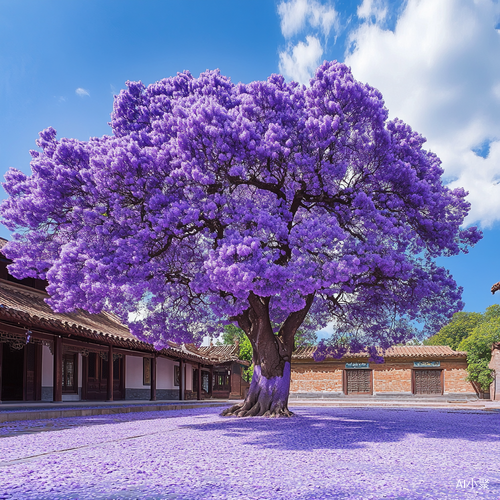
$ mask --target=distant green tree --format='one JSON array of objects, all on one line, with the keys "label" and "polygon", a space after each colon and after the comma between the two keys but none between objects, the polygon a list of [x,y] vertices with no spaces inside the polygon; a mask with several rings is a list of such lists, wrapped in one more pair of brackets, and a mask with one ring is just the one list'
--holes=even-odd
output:
[{"label": "distant green tree", "polygon": [[[222,345],[230,345],[235,344],[237,340],[241,344],[243,340],[246,336],[243,330],[233,324],[229,324],[224,327],[224,332],[222,336]],[[249,358],[248,361],[252,361]],[[244,358],[239,358],[242,359]]]},{"label": "distant green tree", "polygon": [[461,342],[471,334],[474,329],[484,321],[485,315],[480,313],[458,312],[453,315],[451,322],[442,328],[435,335],[424,341],[424,345],[447,345],[456,351]]},{"label": "distant green tree", "polygon": [[[459,343],[458,349],[467,352],[468,372],[468,380],[477,384],[483,392],[488,392],[490,385],[493,380],[488,365],[491,359],[491,348],[493,343],[500,341],[500,318],[492,316],[491,320],[482,323],[475,328],[470,335]],[[498,311],[500,311],[500,307],[496,306]]]},{"label": "distant green tree", "polygon": [[479,313],[458,312],[454,314],[450,323],[424,342],[425,345],[447,345],[456,350],[467,352],[468,380],[474,383],[480,392],[488,392],[492,380],[491,371],[488,367],[491,357],[491,347],[494,342],[500,341],[500,305],[496,304],[488,307],[483,314]]},{"label": "distant green tree", "polygon": [[250,341],[242,329],[239,328],[233,324],[229,324],[224,327],[224,332],[222,336],[222,344],[227,345],[231,345],[237,342],[239,343],[239,359],[247,361],[251,364],[249,367],[243,370],[243,376],[244,380],[249,381],[252,379],[253,373],[253,350]]},{"label": "distant green tree", "polygon": [[495,304],[493,305],[488,307],[483,315],[485,323],[486,322],[496,318],[500,318],[500,306],[499,304]]}]

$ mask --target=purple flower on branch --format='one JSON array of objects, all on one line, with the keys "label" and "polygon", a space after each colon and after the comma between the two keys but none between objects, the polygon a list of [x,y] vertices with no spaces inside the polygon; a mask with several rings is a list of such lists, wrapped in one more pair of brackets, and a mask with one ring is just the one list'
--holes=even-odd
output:
[{"label": "purple flower on branch", "polygon": [[461,307],[461,290],[447,271],[434,263],[437,256],[456,255],[481,239],[477,228],[460,229],[469,207],[464,190],[450,190],[442,184],[440,160],[422,147],[426,140],[400,120],[390,121],[380,91],[356,81],[345,64],[324,62],[307,88],[273,74],[268,80],[236,85],[217,71],[208,71],[195,78],[187,71],[149,86],[131,81],[115,100],[111,123],[113,135],[88,140],[58,139],[52,127],[41,132],[30,177],[11,169],[4,184],[10,198],[1,204],[3,220],[15,237],[3,250],[15,263],[9,268],[16,277],[34,276],[49,280],[49,303],[57,312],[82,308],[95,313],[107,308],[117,314],[137,337],[162,346],[168,339],[180,342],[199,341],[203,335],[220,333],[224,322],[237,322],[252,341],[259,379],[243,410],[235,408],[232,413],[286,414],[287,393],[283,401],[260,393],[278,377],[284,380],[298,328],[314,331],[333,321],[334,337],[319,347],[318,356],[386,347],[412,338],[415,322],[422,322],[422,335],[433,333]]}]

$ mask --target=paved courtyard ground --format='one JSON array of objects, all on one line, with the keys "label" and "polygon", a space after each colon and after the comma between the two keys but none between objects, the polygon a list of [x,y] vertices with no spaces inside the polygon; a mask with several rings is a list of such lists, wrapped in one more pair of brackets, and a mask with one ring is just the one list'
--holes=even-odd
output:
[{"label": "paved courtyard ground", "polygon": [[0,425],[0,499],[101,499],[124,498],[157,499],[360,499],[500,499],[500,412],[426,409],[305,408],[294,408],[297,416],[291,419],[237,419],[219,417],[219,408],[95,416],[5,423]]}]

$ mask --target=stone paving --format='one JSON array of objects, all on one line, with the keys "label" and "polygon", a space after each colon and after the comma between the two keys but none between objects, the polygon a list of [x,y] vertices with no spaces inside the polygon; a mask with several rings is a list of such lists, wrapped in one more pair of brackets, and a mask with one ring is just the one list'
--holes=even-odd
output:
[{"label": "stone paving", "polygon": [[198,499],[415,499],[449,500],[475,498],[500,499],[500,413],[493,411],[450,409],[302,407],[295,405],[296,417],[289,419],[246,418],[223,418],[219,416],[220,408],[203,408],[13,422],[0,423],[0,499],[109,499],[113,498]]}]

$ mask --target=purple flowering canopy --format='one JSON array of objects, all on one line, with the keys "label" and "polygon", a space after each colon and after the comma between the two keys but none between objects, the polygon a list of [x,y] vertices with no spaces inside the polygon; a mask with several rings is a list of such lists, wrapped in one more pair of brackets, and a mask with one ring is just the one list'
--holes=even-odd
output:
[{"label": "purple flowering canopy", "polygon": [[442,185],[440,159],[422,148],[425,140],[401,120],[390,121],[380,92],[354,80],[349,68],[342,64],[324,62],[307,88],[273,74],[267,81],[236,85],[217,71],[207,72],[194,79],[188,71],[145,87],[141,82],[130,82],[115,100],[111,124],[114,135],[82,141],[57,138],[53,128],[43,130],[37,143],[42,152],[32,151],[31,177],[11,168],[3,185],[11,197],[2,204],[3,221],[15,235],[4,251],[14,261],[9,270],[16,276],[48,279],[49,304],[58,312],[81,308],[96,314],[104,309],[116,313],[136,336],[161,348],[168,341],[199,341],[204,334],[216,334],[225,320],[239,323],[254,347],[254,376],[247,400],[227,413],[241,415],[286,415],[294,335],[299,327],[318,330],[333,320],[334,337],[318,347],[319,357],[366,350],[375,357],[375,347],[384,348],[412,337],[416,320],[423,324],[423,333],[435,333],[461,306],[461,291],[446,269],[436,266],[435,257],[460,254],[482,237],[476,228],[459,229],[469,208],[463,189],[451,190]]}]

